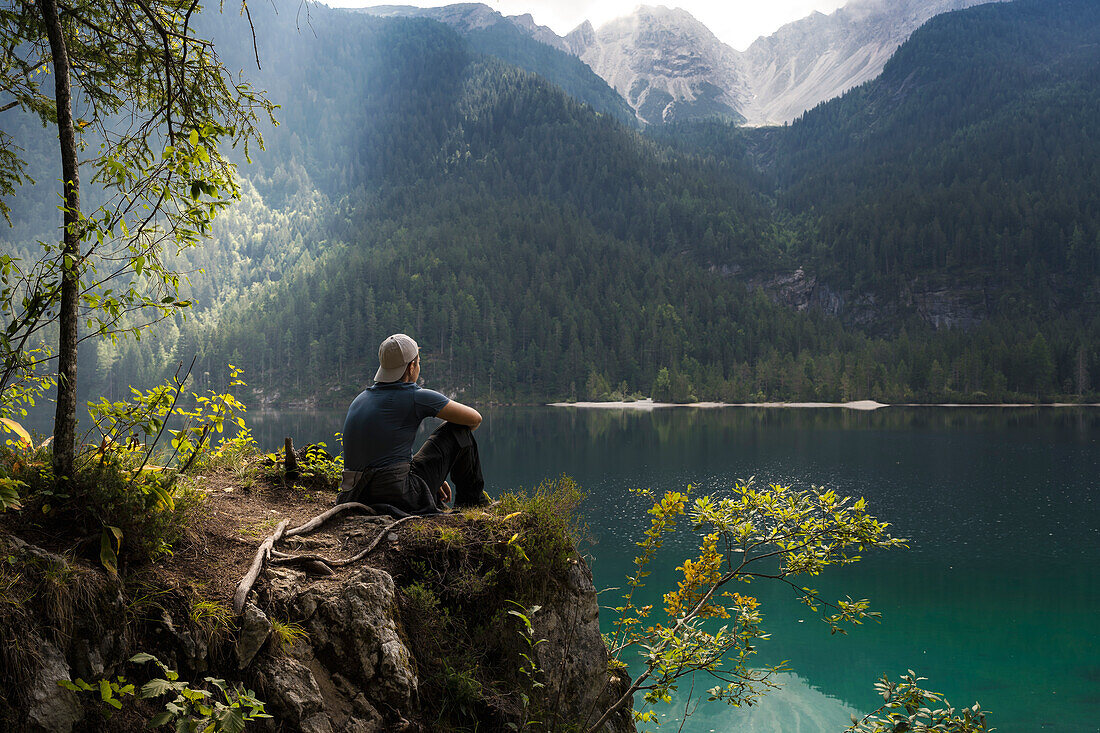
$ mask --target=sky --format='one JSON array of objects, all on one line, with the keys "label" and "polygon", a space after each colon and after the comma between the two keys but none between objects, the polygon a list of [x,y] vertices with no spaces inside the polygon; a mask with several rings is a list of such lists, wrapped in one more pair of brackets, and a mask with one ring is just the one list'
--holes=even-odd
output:
[{"label": "sky", "polygon": [[[758,36],[770,34],[784,24],[805,17],[815,10],[828,14],[845,4],[847,0],[663,0],[647,0],[641,4],[636,0],[479,0],[505,15],[531,13],[536,23],[548,26],[562,36],[587,19],[597,27],[612,19],[631,14],[639,4],[660,5],[683,8],[709,28],[721,40],[739,50],[745,50]],[[424,7],[450,4],[458,0],[327,0],[332,5],[338,7],[360,7],[388,4],[414,5]]]}]

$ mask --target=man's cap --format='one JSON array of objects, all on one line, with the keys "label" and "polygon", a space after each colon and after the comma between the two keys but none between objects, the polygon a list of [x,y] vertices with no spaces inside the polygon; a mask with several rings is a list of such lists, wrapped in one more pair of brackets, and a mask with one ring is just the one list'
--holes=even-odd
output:
[{"label": "man's cap", "polygon": [[419,348],[416,342],[410,337],[402,333],[398,333],[390,336],[383,341],[379,348],[379,356],[380,366],[375,376],[375,382],[393,382],[398,380],[403,376],[406,366],[416,358],[419,352]]}]

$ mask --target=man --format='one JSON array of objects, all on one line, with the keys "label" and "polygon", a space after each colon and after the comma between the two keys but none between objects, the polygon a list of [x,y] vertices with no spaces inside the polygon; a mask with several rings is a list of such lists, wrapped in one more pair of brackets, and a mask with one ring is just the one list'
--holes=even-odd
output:
[{"label": "man", "polygon": [[[452,498],[451,487],[445,479],[449,473],[453,479],[455,507],[480,506],[491,502],[485,493],[477,445],[472,434],[482,422],[482,416],[474,409],[417,385],[420,374],[419,347],[411,337],[399,333],[386,338],[379,348],[380,366],[375,376],[375,383],[357,396],[349,408],[343,431],[345,467],[338,503],[357,502],[369,505],[380,512],[397,516],[441,513]],[[413,457],[411,449],[419,426],[424,418],[434,416],[445,420]]]}]

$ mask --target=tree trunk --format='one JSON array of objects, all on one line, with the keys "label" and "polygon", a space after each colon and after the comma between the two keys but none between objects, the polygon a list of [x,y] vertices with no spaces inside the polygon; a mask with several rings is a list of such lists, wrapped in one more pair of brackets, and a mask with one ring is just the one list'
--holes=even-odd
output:
[{"label": "tree trunk", "polygon": [[68,51],[55,0],[38,0],[51,48],[55,85],[55,98],[64,187],[64,234],[59,322],[60,332],[58,356],[57,401],[55,416],[53,449],[55,474],[58,478],[72,477],[75,458],[77,357],[77,336],[80,256],[79,207],[79,183],[76,142],[73,118]]}]

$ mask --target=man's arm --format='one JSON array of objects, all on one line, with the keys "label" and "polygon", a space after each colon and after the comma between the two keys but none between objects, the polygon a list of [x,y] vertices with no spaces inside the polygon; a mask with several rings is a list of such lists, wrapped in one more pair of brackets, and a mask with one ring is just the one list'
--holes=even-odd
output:
[{"label": "man's arm", "polygon": [[477,410],[453,400],[452,400],[437,412],[436,417],[449,422],[470,427],[473,431],[482,423],[482,416]]}]

